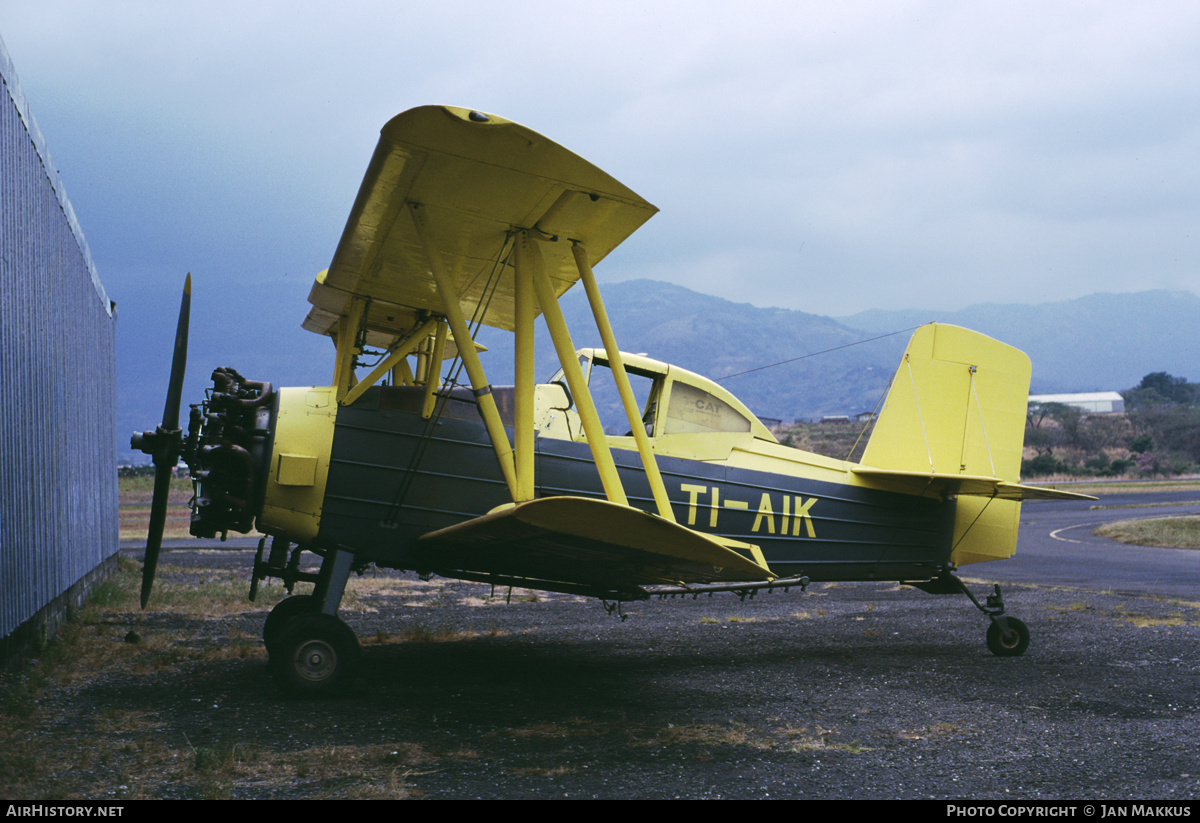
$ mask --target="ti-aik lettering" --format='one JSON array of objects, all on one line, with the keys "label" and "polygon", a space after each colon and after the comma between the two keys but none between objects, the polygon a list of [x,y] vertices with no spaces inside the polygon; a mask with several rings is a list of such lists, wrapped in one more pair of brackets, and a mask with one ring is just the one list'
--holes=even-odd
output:
[{"label": "ti-aik lettering", "polygon": [[[802,524],[806,537],[816,538],[811,511],[817,499],[785,494],[779,495],[762,492],[750,532],[774,535],[800,537]],[[696,526],[699,508],[708,507],[708,528],[717,528],[720,512],[724,509],[751,511],[750,501],[721,499],[721,487],[683,483],[680,488],[689,495],[687,526]],[[702,497],[708,497],[707,502],[701,502]]]}]

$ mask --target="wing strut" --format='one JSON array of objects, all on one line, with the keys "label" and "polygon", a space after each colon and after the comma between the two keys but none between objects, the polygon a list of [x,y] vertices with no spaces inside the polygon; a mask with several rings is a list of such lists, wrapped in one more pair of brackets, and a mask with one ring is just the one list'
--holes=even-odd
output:
[{"label": "wing strut", "polygon": [[367,302],[364,298],[354,295],[350,298],[348,315],[339,318],[336,341],[337,350],[333,380],[339,402],[341,402],[355,382],[354,367],[353,369],[354,357],[358,352],[357,345],[357,335],[366,310]]},{"label": "wing strut", "polygon": [[376,383],[389,371],[403,361],[416,349],[418,345],[422,344],[437,325],[437,319],[430,319],[413,331],[407,339],[398,343],[389,355],[366,377],[360,381],[348,391],[340,402],[343,405],[351,405],[359,396]]},{"label": "wing strut", "polygon": [[461,309],[460,298],[455,289],[452,276],[445,268],[426,231],[424,216],[419,205],[409,201],[408,209],[436,285],[452,334],[459,343],[459,350],[502,472],[511,495],[517,501],[519,493],[512,450],[477,351],[471,343],[473,339]]},{"label": "wing strut", "polygon": [[534,396],[536,382],[534,328],[536,316],[534,271],[543,271],[541,253],[527,237],[527,233],[521,233],[514,246],[515,280],[514,286],[515,378],[514,417],[514,443],[518,493],[513,500],[518,503],[534,499],[535,493],[534,466],[535,438],[534,415],[535,411]]},{"label": "wing strut", "polygon": [[[440,385],[441,365],[445,355],[448,332],[448,324],[444,318],[438,318],[431,347],[419,355],[419,370],[418,379],[423,380],[425,387],[425,394],[423,406],[423,418],[428,419],[432,414],[436,400],[436,393]],[[467,345],[474,347],[472,341],[467,341]],[[407,365],[407,360],[402,360],[400,364]]]},{"label": "wing strut", "polygon": [[[542,255],[528,232],[521,233],[520,243],[523,247],[520,260],[529,268],[536,294],[572,395],[575,400],[582,425],[607,497],[610,502],[628,506],[628,501],[622,485],[600,420],[577,357],[575,348],[552,285],[542,263]],[[532,407],[529,418],[518,423],[521,427],[532,427]]]},{"label": "wing strut", "polygon": [[[623,505],[628,502],[591,395],[577,359],[576,350],[545,268],[539,241],[558,242],[558,238],[548,238],[536,229],[521,231],[515,247],[516,280],[515,285],[517,314],[515,320],[516,347],[515,456],[518,495],[515,502],[533,499],[534,409],[533,341],[534,295],[545,319],[577,409],[608,500]],[[618,346],[604,307],[585,246],[572,240],[572,253],[591,306],[617,386],[660,516],[674,523],[675,517],[634,397]]]},{"label": "wing strut", "polygon": [[572,242],[572,251],[600,333],[618,389],[660,516],[674,522],[675,517],[644,426],[636,402],[616,339],[608,319],[585,247],[580,242]]}]

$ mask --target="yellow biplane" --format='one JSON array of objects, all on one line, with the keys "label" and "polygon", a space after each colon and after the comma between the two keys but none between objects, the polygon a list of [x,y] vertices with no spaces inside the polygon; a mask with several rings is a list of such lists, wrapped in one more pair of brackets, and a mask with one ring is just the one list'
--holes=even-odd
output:
[{"label": "yellow biplane", "polygon": [[[193,409],[186,439],[178,425],[190,286],[186,287],[164,425],[134,437],[134,446],[154,455],[159,475],[143,579],[143,607],[150,592],[161,541],[166,477],[182,453],[196,484],[191,531],[202,538],[255,528],[271,537],[260,543],[250,593],[267,577],[314,582],[312,593],[287,597],[269,614],[263,631],[272,673],[286,691],[300,695],[339,691],[353,678],[360,650],[353,632],[336,616],[349,574],[370,564],[468,580],[593,596],[618,603],[668,592],[748,591],[834,580],[902,580],[932,591],[965,593],[990,620],[987,643],[996,655],[1021,655],[1030,640],[1025,624],[1005,614],[999,588],[981,605],[953,573],[960,565],[1012,555],[1022,499],[1075,496],[1018,483],[1030,364],[1025,354],[979,334],[943,324],[919,328],[908,347],[860,463],[843,462],[783,446],[737,398],[711,380],[671,365],[619,351],[592,270],[657,209],[603,171],[526,127],[480,111],[431,105],[407,111],[386,124],[329,269],[316,276],[304,327],[337,344],[331,386],[279,388],[218,368],[205,403]],[[514,333],[516,386],[492,386],[473,338],[481,325]],[[577,350],[557,300],[579,280],[587,292],[602,348]],[[540,314],[548,328],[562,369],[544,384],[534,377],[534,326]],[[615,385],[628,433],[607,435],[592,396],[598,385]],[[305,552],[320,556],[319,573],[301,570]]]}]

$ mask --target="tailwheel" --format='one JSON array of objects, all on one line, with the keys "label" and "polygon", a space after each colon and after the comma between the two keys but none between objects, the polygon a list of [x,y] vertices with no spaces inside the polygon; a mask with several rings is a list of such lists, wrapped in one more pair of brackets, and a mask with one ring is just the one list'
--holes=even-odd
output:
[{"label": "tailwheel", "polygon": [[314,614],[320,610],[320,605],[314,595],[294,595],[281,601],[273,607],[266,620],[263,627],[263,639],[269,653],[272,653],[287,624],[292,618],[302,615]]},{"label": "tailwheel", "polygon": [[[987,644],[989,649],[994,655],[1002,657],[1014,657],[1023,654],[1028,647],[1030,640],[1030,634],[1028,628],[1024,622],[1016,618],[1010,617],[1000,617],[993,620],[987,631]],[[1008,625],[1002,627],[1002,622]]]},{"label": "tailwheel", "polygon": [[987,646],[994,655],[1001,657],[1014,657],[1022,655],[1028,648],[1030,641],[1030,631],[1023,621],[1006,615],[1003,594],[999,585],[995,584],[992,593],[987,596],[985,603],[981,603],[962,581],[949,569],[945,569],[931,580],[911,584],[927,592],[941,594],[961,592],[969,598],[976,608],[991,620],[986,637]]},{"label": "tailwheel", "polygon": [[270,671],[280,688],[290,695],[298,697],[322,697],[342,693],[350,684],[356,675],[361,654],[359,643],[353,631],[339,618],[322,613],[296,615],[286,622],[274,648],[268,646]]}]

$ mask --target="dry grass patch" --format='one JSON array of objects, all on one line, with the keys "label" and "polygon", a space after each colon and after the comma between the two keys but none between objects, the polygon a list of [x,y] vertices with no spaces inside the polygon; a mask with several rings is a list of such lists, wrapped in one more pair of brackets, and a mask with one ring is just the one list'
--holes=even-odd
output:
[{"label": "dry grass patch", "polygon": [[160,720],[157,713],[146,711],[109,708],[98,713],[93,722],[94,729],[101,734],[118,732],[132,734],[142,734],[150,732],[159,727]]},{"label": "dry grass patch", "polygon": [[1200,602],[1183,600],[1174,598],[1154,598],[1160,602],[1164,602],[1173,605],[1198,610],[1200,610]]},{"label": "dry grass patch", "polygon": [[712,724],[686,724],[684,725],[671,725],[659,731],[650,740],[638,741],[642,745],[665,745],[694,744],[708,747],[724,745],[762,750],[774,748],[777,744],[774,740],[742,724],[727,726]]},{"label": "dry grass patch", "polygon": [[1118,619],[1128,622],[1139,628],[1147,628],[1163,626],[1200,625],[1193,621],[1188,621],[1183,614],[1176,612],[1164,617],[1146,615],[1121,608],[1114,609]]},{"label": "dry grass patch", "polygon": [[612,723],[605,723],[574,717],[556,723],[542,722],[520,727],[510,728],[493,731],[489,736],[501,736],[521,738],[552,739],[565,739],[577,736],[602,736],[625,728]]},{"label": "dry grass patch", "polygon": [[[287,594],[280,584],[260,587],[258,603],[249,604],[245,582],[223,575],[164,565],[147,613],[139,610],[140,563],[121,558],[116,574],[96,587],[92,600],[39,655],[23,674],[6,677],[0,711],[0,783],[6,795],[40,800],[82,798],[95,799],[277,797],[405,798],[418,795],[411,780],[448,759],[475,759],[480,755],[467,747],[437,756],[416,743],[403,742],[365,746],[329,746],[287,751],[260,741],[252,730],[231,735],[175,731],[156,711],[131,709],[121,705],[64,712],[62,696],[86,683],[132,679],[169,671],[187,671],[220,660],[266,656],[259,637],[239,620],[248,612],[264,611]],[[361,590],[388,590],[393,584],[367,577],[350,583]],[[481,632],[433,631],[443,639],[471,637]]]},{"label": "dry grass patch", "polygon": [[786,741],[785,750],[793,752],[802,752],[818,750],[837,751],[855,754],[873,750],[862,745],[857,741],[843,742],[832,740],[835,730],[822,728],[818,725],[810,728],[806,726],[800,727],[789,726],[782,730],[781,734]]},{"label": "dry grass patch", "polygon": [[[144,539],[148,531],[154,484],[153,476],[120,477],[118,481],[119,507],[119,539],[124,540]],[[191,510],[189,504],[194,494],[192,481],[187,476],[173,477],[168,490],[168,504],[164,529],[164,539],[182,539],[190,537],[190,526]],[[253,531],[246,536],[261,537],[261,533]]]},{"label": "dry grass patch", "polygon": [[1077,602],[1066,605],[1048,604],[1043,607],[1049,611],[1058,612],[1081,612],[1093,610],[1093,607],[1086,603]]},{"label": "dry grass patch", "polygon": [[[33,726],[0,714],[0,737],[7,741],[0,749],[0,784],[13,796],[35,799],[142,799],[160,797],[207,799],[265,796],[379,798],[401,799],[419,795],[409,782],[411,777],[430,773],[425,767],[436,768],[437,758],[417,743],[314,747],[297,751],[275,751],[253,737],[217,737],[204,741],[188,739],[187,735],[169,735],[157,727],[156,718],[150,713],[109,711],[96,718],[97,732],[85,750],[59,733],[31,733]],[[472,752],[456,752],[451,758],[471,758]]]},{"label": "dry grass patch", "polygon": [[1106,537],[1128,544],[1187,549],[1200,549],[1200,516],[1184,516],[1123,521],[1102,525],[1093,532],[1098,536]]},{"label": "dry grass patch", "polygon": [[483,637],[505,637],[508,633],[495,624],[485,631],[473,630],[463,630],[447,624],[432,627],[413,625],[398,633],[391,633],[380,630],[374,635],[374,643],[379,644],[420,643],[432,643],[453,642],[476,639]]},{"label": "dry grass patch", "polygon": [[139,610],[142,565],[122,555],[118,559],[117,573],[94,587],[88,606],[100,615],[127,615],[139,621],[146,615],[164,611],[191,617],[216,618],[268,610],[288,594],[281,583],[273,582],[260,585],[256,601],[251,603],[248,598],[249,585],[242,575],[235,572],[215,572],[166,564],[159,566],[146,614]]},{"label": "dry grass patch", "polygon": [[[1071,483],[1059,484],[1067,490],[1100,496],[1111,494],[1134,494],[1153,493],[1169,491],[1200,490],[1200,479],[1185,479],[1154,481],[1138,481],[1126,483],[1116,482],[1090,483]],[[1052,483],[1037,483],[1036,485],[1051,488],[1058,488]]]},{"label": "dry grass patch", "polygon": [[[145,505],[121,505],[119,512],[119,540],[144,539],[148,533],[150,520],[150,504]],[[163,535],[164,539],[183,539],[190,536],[190,527],[191,509],[185,504],[170,504],[167,510]]]},{"label": "dry grass patch", "polygon": [[967,734],[974,731],[968,728],[954,723],[943,721],[938,721],[929,726],[911,730],[900,730],[896,735],[899,739],[908,741],[929,740],[939,739],[957,735]]},{"label": "dry grass patch", "polygon": [[575,773],[576,769],[565,766],[558,766],[549,768],[531,767],[510,768],[506,770],[511,774],[523,777],[544,777],[553,778]]}]

